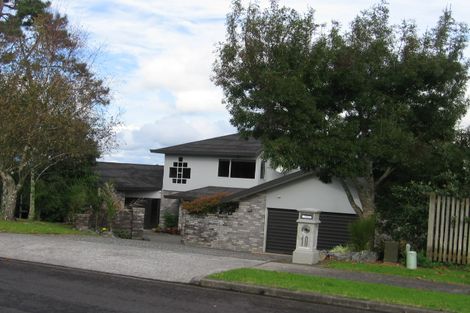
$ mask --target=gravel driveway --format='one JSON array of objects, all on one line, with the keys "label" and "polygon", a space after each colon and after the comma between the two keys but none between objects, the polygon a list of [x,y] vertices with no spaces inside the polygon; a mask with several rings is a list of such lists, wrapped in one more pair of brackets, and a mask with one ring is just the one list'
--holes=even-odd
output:
[{"label": "gravel driveway", "polygon": [[177,237],[157,237],[150,241],[142,241],[86,236],[23,235],[1,233],[0,238],[0,257],[50,264],[69,267],[146,278],[177,282],[188,282],[195,278],[221,271],[235,268],[255,266],[274,259],[276,256],[260,255],[194,247],[190,247],[180,244]]}]

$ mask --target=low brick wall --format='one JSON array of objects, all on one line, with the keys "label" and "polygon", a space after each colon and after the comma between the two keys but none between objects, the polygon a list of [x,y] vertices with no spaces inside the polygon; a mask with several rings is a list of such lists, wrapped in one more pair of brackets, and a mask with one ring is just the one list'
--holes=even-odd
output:
[{"label": "low brick wall", "polygon": [[185,243],[200,245],[208,247],[238,251],[259,252],[263,252],[266,199],[266,194],[262,193],[255,196],[245,199],[239,203],[239,207],[232,215],[224,214],[192,215],[181,209],[180,217],[182,238]]},{"label": "low brick wall", "polygon": [[134,239],[143,239],[144,221],[145,207],[141,203],[137,203],[131,207],[127,207],[117,213],[115,218],[112,224],[112,228],[115,235],[125,238]]}]

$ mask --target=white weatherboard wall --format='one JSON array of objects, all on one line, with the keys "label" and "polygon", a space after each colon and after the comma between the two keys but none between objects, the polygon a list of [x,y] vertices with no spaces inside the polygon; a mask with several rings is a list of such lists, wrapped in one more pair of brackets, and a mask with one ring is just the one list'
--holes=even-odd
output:
[{"label": "white weatherboard wall", "polygon": [[[250,188],[267,181],[266,179],[260,179],[261,158],[259,156],[256,160],[256,165],[255,178],[251,179],[243,178],[218,177],[218,169],[219,159],[232,159],[229,157],[190,156],[183,156],[183,162],[187,162],[188,166],[191,170],[191,178],[187,180],[187,184],[181,184],[173,183],[171,178],[169,177],[170,167],[172,167],[174,162],[178,162],[178,155],[165,155],[163,186],[163,190],[180,191],[186,191],[210,186],[214,186],[238,188]],[[270,179],[280,176],[267,166],[265,177],[269,177]],[[240,158],[232,158],[236,160]]]},{"label": "white weatherboard wall", "polygon": [[[287,209],[313,208],[318,209],[324,212],[336,213],[355,214],[340,183],[336,179],[326,185],[317,178],[312,176],[272,189],[267,192],[267,200],[266,205],[268,208]],[[360,203],[355,196],[357,203]]]}]

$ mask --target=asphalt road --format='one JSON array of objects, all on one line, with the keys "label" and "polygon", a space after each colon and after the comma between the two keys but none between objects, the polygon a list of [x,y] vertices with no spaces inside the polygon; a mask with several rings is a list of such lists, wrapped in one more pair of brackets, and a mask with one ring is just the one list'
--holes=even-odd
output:
[{"label": "asphalt road", "polygon": [[0,259],[0,312],[5,313],[106,313],[110,312],[123,313],[154,313],[166,312],[170,313],[211,312],[237,313],[246,312],[264,312],[268,313],[284,312],[321,312],[325,313],[358,312],[362,311],[332,306],[318,305],[302,302],[209,289],[188,285],[136,279],[42,265],[11,260]]}]

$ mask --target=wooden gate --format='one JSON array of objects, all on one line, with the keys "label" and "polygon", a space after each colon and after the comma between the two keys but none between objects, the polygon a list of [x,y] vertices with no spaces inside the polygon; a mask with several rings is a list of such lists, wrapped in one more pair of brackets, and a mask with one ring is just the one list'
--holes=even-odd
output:
[{"label": "wooden gate", "polygon": [[469,215],[470,205],[470,198],[458,198],[447,196],[440,196],[435,194],[431,194],[429,204],[428,232],[427,237],[427,258],[433,261],[454,263],[461,264],[470,264],[470,240],[469,229],[470,219]]}]

